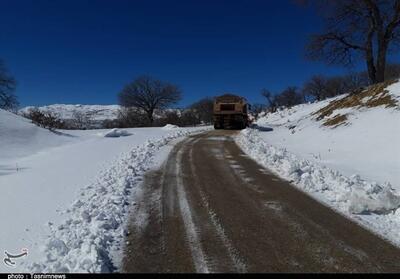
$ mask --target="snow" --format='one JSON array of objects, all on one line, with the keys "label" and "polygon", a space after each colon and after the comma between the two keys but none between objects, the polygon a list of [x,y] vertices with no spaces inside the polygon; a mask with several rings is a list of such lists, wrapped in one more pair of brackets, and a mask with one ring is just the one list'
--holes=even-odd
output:
[{"label": "snow", "polygon": [[[361,107],[355,107],[335,110],[332,115],[338,114],[347,115],[347,124],[335,127],[323,126],[321,121],[317,121],[314,113],[329,104],[332,100],[343,98],[347,95],[343,95],[332,99],[310,104],[305,104],[263,115],[257,122],[254,128],[242,131],[236,140],[242,149],[259,163],[315,198],[400,246],[400,144],[400,108],[386,108],[382,106],[373,108]],[[393,98],[400,99],[400,81],[386,88]]]},{"label": "snow", "polygon": [[386,90],[388,90],[390,95],[396,99],[400,101],[400,82],[397,82],[387,87]]},{"label": "snow", "polygon": [[36,153],[46,148],[54,147],[73,141],[73,137],[66,135],[61,136],[47,130],[42,129],[36,126],[31,124],[31,121],[9,112],[0,109],[0,176],[9,170],[6,169],[15,167],[15,164],[11,164],[12,159]]},{"label": "snow", "polygon": [[176,125],[168,124],[167,124],[161,129],[168,130],[172,130],[180,128]]},{"label": "snow", "polygon": [[262,132],[254,129],[247,129],[242,131],[235,140],[246,153],[260,164],[273,172],[280,177],[289,181],[295,186],[302,190],[321,202],[345,215],[397,245],[400,245],[400,192],[393,188],[390,183],[379,184],[375,182],[362,179],[359,175],[345,176],[338,171],[302,158],[288,151],[287,149],[270,145],[262,136]]},{"label": "snow", "polygon": [[[130,129],[57,131],[53,132],[35,126],[28,120],[0,109],[0,196],[2,228],[0,232],[0,249],[14,254],[28,247],[28,256],[17,260],[17,267],[11,270],[6,266],[0,264],[0,272],[102,272],[119,271],[122,241],[127,233],[126,229],[127,215],[134,214],[140,223],[141,212],[129,212],[142,192],[141,182],[146,171],[161,164],[174,144],[188,134],[198,132],[210,127],[184,128],[169,124],[161,128],[140,128]],[[250,156],[262,165],[311,196],[385,238],[400,246],[400,112],[399,108],[365,107],[338,109],[330,116],[347,114],[347,124],[335,128],[323,126],[313,113],[326,106],[331,100],[301,105],[267,114],[259,119],[255,128],[243,130],[236,139],[240,147]],[[54,105],[46,107],[64,118],[72,117],[74,111],[81,110],[99,120],[114,119],[119,106]],[[400,101],[400,81],[387,88],[391,96]],[[186,228],[190,234],[192,242],[198,242],[191,220],[186,218]],[[178,185],[183,213],[187,215],[185,194]],[[201,251],[197,251],[197,267],[200,271],[204,266]],[[333,99],[345,98],[344,94]]]},{"label": "snow", "polygon": [[361,179],[359,175],[354,175],[350,177],[346,177],[337,171],[300,158],[284,149],[275,147],[265,142],[259,135],[258,130],[247,129],[241,133],[237,140],[241,147],[251,156],[263,165],[274,171],[282,177],[296,184],[304,190],[308,192],[320,194],[323,199],[327,202],[333,202],[337,208],[354,213],[368,213],[373,212],[380,213],[384,213],[395,210],[400,206],[400,195],[387,183],[380,185],[374,182],[369,182]]},{"label": "snow", "polygon": [[146,128],[124,129],[133,136],[113,137],[103,137],[110,130],[60,131],[53,133],[35,126],[25,119],[10,113],[0,110],[0,194],[2,228],[0,232],[0,249],[13,253],[25,248],[29,250],[28,256],[17,260],[17,267],[11,270],[4,265],[0,265],[0,272],[48,271],[69,272],[97,272],[118,269],[120,242],[124,235],[129,205],[134,203],[136,195],[140,194],[140,182],[145,172],[165,159],[171,147],[167,145],[189,134],[210,127],[186,128],[170,131],[159,128]]},{"label": "snow", "polygon": [[123,156],[109,169],[100,175],[95,182],[88,185],[80,191],[79,199],[74,202],[68,213],[69,217],[57,227],[53,228],[45,244],[45,254],[43,258],[32,265],[33,271],[40,272],[107,272],[114,271],[115,265],[109,256],[119,252],[120,246],[127,232],[125,225],[131,202],[131,193],[135,197],[144,172],[151,166],[154,155],[159,149],[173,139],[184,135],[189,132],[181,131],[157,140],[149,140],[143,145],[134,149]]},{"label": "snow", "polygon": [[117,137],[126,136],[130,136],[131,134],[125,130],[122,130],[120,129],[115,128],[109,131],[104,134],[104,137]]},{"label": "snow", "polygon": [[[366,179],[381,183],[390,182],[395,189],[400,190],[400,144],[400,109],[379,107],[371,108],[357,108],[335,110],[334,114],[347,114],[349,124],[340,126],[333,129],[322,125],[312,114],[329,103],[332,99],[317,103],[297,106],[261,118],[257,121],[257,125],[270,128],[273,132],[260,134],[267,142],[277,147],[286,148],[291,152],[301,157],[339,171],[347,176],[357,174]],[[387,88],[393,97],[400,97],[400,81]]]}]

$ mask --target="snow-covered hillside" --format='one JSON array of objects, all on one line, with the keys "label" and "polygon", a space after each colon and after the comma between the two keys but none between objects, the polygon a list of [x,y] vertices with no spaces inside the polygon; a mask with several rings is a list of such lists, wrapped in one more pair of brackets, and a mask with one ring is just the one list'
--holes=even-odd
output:
[{"label": "snow-covered hillside", "polygon": [[[74,114],[79,113],[85,115],[92,121],[97,122],[101,122],[105,120],[113,120],[117,118],[118,112],[122,107],[118,105],[93,105],[71,104],[53,104],[53,105],[34,107],[36,106],[29,106],[22,108],[17,112],[22,115],[26,113],[31,109],[36,108],[43,112],[50,112],[57,115],[61,119],[66,120],[70,120],[75,118]],[[162,116],[165,114],[161,111],[157,110],[156,109],[154,117],[157,118]],[[167,109],[163,111],[175,111],[175,109]]]},{"label": "snow-covered hillside", "polygon": [[[332,108],[331,114],[322,119],[317,120],[321,115],[320,111],[331,103],[342,101],[349,96],[345,95],[336,98],[310,104],[300,105],[261,117],[256,123],[261,126],[267,126],[274,130],[270,133],[263,133],[262,136],[270,143],[278,147],[283,147],[304,158],[327,166],[349,176],[356,173],[367,179],[382,183],[389,182],[400,191],[400,114],[399,103],[395,106],[389,106],[385,103],[372,107],[361,105],[350,107],[342,107]],[[394,100],[400,101],[400,81],[387,87],[388,94]],[[324,124],[345,115],[347,119],[338,126]],[[371,99],[371,95],[366,95],[363,100]]]},{"label": "snow-covered hillside", "polygon": [[324,101],[300,105],[264,115],[258,120],[254,129],[247,129],[238,136],[237,141],[245,152],[283,178],[291,181],[296,186],[309,193],[316,198],[394,242],[400,246],[400,173],[400,82],[395,82],[373,86],[355,95],[343,95]]},{"label": "snow-covered hillside", "polygon": [[44,149],[57,146],[63,144],[74,141],[73,137],[66,135],[58,135],[47,130],[42,129],[32,124],[30,120],[26,119],[14,114],[0,109],[0,175],[5,172],[9,168],[15,166],[10,166],[11,159],[22,157],[36,153]]},{"label": "snow-covered hillside", "polygon": [[61,131],[53,133],[35,126],[22,117],[0,110],[0,197],[2,226],[0,232],[0,249],[5,250],[12,254],[18,254],[24,248],[28,248],[28,256],[16,260],[16,268],[10,269],[5,264],[0,265],[0,272],[41,271],[78,272],[110,271],[118,266],[119,244],[124,236],[124,227],[128,212],[129,205],[135,202],[135,196],[140,194],[139,184],[145,171],[162,161],[172,146],[174,140],[204,128],[141,128],[122,131],[115,130]]},{"label": "snow-covered hillside", "polygon": [[[117,105],[87,105],[75,104],[77,105],[69,104],[52,104],[54,105],[44,106],[38,107],[39,110],[46,112],[51,112],[57,114],[62,119],[66,120],[73,119],[76,112],[81,113],[91,118],[91,120],[96,121],[112,120],[117,118],[118,112],[121,106]],[[36,107],[30,106],[22,108],[19,112],[22,113],[26,113],[31,109]]]}]

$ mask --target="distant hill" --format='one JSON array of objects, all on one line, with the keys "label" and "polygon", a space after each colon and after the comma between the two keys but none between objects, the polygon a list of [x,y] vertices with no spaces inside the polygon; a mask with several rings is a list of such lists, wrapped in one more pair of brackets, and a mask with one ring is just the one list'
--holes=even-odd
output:
[{"label": "distant hill", "polygon": [[[71,104],[55,104],[51,105],[38,107],[41,111],[49,111],[58,114],[60,118],[65,120],[72,119],[75,112],[83,113],[91,118],[92,120],[97,121],[112,120],[117,118],[118,111],[121,107],[118,105],[87,105],[75,104],[77,105]],[[23,108],[19,110],[19,113],[24,113],[35,107],[29,106]]]},{"label": "distant hill", "polygon": [[[34,107],[36,106],[28,106],[23,108],[18,111],[18,114],[23,115],[33,108],[37,108],[43,112],[50,112],[56,114],[59,118],[67,123],[73,120],[75,113],[80,113],[86,116],[90,121],[90,125],[85,129],[103,128],[103,122],[106,120],[115,120],[118,116],[118,112],[122,107],[118,105],[93,105],[71,104],[53,104],[53,105]],[[180,109],[166,109],[161,111],[157,109],[154,113],[154,118],[160,118],[165,116],[165,112],[172,111],[176,111],[180,114]]]}]

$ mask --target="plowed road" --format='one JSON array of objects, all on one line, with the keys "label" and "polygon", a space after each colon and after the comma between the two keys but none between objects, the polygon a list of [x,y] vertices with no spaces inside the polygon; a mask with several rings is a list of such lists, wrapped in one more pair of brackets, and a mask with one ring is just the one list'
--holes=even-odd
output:
[{"label": "plowed road", "polygon": [[142,201],[136,205],[139,213],[132,219],[123,265],[126,272],[400,272],[400,250],[316,201],[270,173],[248,157],[240,150],[232,139],[233,131],[217,130],[193,136],[177,144],[170,154],[168,159],[160,169],[149,173],[145,179]]}]

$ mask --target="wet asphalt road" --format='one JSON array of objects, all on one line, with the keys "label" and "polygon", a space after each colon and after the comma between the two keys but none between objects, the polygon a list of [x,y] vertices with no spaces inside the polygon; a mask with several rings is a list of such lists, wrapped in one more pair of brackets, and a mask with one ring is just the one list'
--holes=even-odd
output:
[{"label": "wet asphalt road", "polygon": [[136,215],[132,217],[123,266],[125,272],[400,272],[400,250],[375,235],[321,204],[289,184],[270,173],[244,154],[232,139],[235,131],[217,130],[189,137],[175,146],[164,165],[158,170],[149,172],[145,179],[141,201],[136,206]]}]

